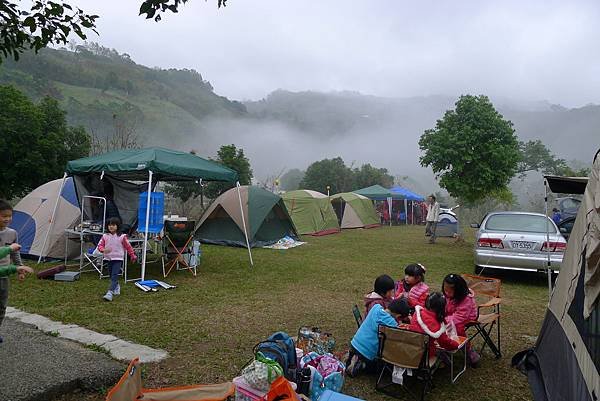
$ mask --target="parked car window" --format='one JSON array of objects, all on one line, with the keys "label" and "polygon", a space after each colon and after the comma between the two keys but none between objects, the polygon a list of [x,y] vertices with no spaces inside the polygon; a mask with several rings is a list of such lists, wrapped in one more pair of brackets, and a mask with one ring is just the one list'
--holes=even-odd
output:
[{"label": "parked car window", "polygon": [[520,214],[499,214],[490,216],[486,223],[485,230],[504,231],[528,232],[533,233],[545,233],[548,231],[551,233],[556,233],[556,229],[549,219],[543,216]]},{"label": "parked car window", "polygon": [[570,198],[565,198],[567,199],[562,200],[560,204],[561,208],[561,209],[566,210],[574,209],[578,209],[580,202]]}]

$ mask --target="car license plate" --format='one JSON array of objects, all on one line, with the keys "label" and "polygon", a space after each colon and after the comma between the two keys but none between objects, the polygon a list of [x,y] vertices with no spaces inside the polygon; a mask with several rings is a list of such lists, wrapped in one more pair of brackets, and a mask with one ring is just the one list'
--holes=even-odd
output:
[{"label": "car license plate", "polygon": [[516,249],[520,249],[529,250],[533,249],[534,242],[520,241],[511,241],[512,248]]}]

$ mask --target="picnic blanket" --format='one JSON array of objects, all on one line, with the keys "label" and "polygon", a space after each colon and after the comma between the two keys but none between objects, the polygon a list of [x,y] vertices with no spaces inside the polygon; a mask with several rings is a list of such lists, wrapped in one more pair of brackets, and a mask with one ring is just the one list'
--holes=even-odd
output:
[{"label": "picnic blanket", "polygon": [[305,244],[305,242],[298,241],[288,236],[286,236],[271,245],[265,246],[262,248],[274,249],[279,250],[283,250],[292,248]]}]

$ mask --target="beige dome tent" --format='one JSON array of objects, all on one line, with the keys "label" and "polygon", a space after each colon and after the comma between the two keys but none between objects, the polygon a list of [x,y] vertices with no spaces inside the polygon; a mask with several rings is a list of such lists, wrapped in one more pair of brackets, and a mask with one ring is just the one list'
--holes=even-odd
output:
[{"label": "beige dome tent", "polygon": [[581,177],[545,177],[552,192],[565,193],[584,193],[583,201],[579,209],[558,276],[541,330],[534,348],[517,354],[513,358],[513,363],[527,374],[532,392],[536,401],[547,400],[567,400],[590,401],[598,400],[600,396],[600,198],[600,151],[596,156],[587,185]]},{"label": "beige dome tent", "polygon": [[331,202],[339,221],[341,229],[356,228],[371,228],[381,225],[373,204],[371,200],[362,195],[354,193],[341,193],[331,196]]}]

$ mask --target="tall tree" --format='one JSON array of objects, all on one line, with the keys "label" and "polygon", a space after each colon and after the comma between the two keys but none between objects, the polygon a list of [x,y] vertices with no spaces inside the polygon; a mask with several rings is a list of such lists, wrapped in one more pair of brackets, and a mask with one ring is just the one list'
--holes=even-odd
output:
[{"label": "tall tree", "polygon": [[519,146],[512,123],[499,114],[486,96],[463,95],[455,104],[455,109],[447,111],[442,119],[437,121],[435,128],[426,130],[419,140],[420,149],[424,152],[420,159],[421,165],[430,167],[439,179],[440,185],[461,202],[475,203],[489,195],[506,193],[508,183],[517,171],[517,164],[519,160]]},{"label": "tall tree", "polygon": [[528,171],[538,171],[544,174],[571,176],[586,176],[590,173],[588,168],[573,168],[563,159],[559,158],[550,152],[550,150],[543,144],[541,140],[533,140],[526,142],[519,142],[520,158],[518,166],[519,177],[523,178]]},{"label": "tall tree", "polygon": [[338,157],[331,159],[325,159],[312,163],[307,169],[304,177],[300,184],[300,188],[313,190],[326,193],[328,185],[330,188],[330,194],[349,191],[352,189],[353,179],[353,170],[346,166],[342,158]]},{"label": "tall tree", "polygon": [[368,187],[377,184],[388,188],[392,186],[394,182],[394,177],[389,174],[387,168],[378,168],[374,167],[369,164],[363,164],[360,169],[356,167],[353,171],[354,179],[354,189],[358,189]]},{"label": "tall tree", "polygon": [[[241,185],[250,185],[253,177],[253,172],[251,168],[249,159],[245,155],[243,149],[237,147],[233,144],[229,145],[222,145],[217,154],[217,158],[212,160],[234,170],[238,173],[238,180]],[[215,198],[228,189],[232,188],[233,184],[227,183],[212,182],[207,184],[205,192],[206,196],[210,198]]]},{"label": "tall tree", "polygon": [[74,128],[67,125],[65,112],[61,110],[56,99],[45,98],[37,105],[33,103],[22,93],[11,86],[0,86],[0,152],[3,156],[3,167],[0,171],[0,197],[7,198],[17,197],[38,186],[52,179],[59,178],[63,174],[67,161],[88,155],[90,150],[90,138],[83,128],[79,127]]}]

